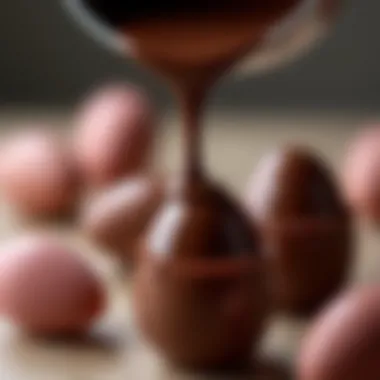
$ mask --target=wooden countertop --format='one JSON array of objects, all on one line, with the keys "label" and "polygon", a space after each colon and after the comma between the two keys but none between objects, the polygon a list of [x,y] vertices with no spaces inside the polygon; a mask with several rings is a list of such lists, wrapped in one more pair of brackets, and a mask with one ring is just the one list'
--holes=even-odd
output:
[{"label": "wooden countertop", "polygon": [[[110,290],[111,300],[108,313],[94,330],[89,341],[78,344],[67,342],[40,342],[24,336],[5,321],[0,322],[0,380],[144,380],[211,379],[210,375],[184,374],[163,364],[155,354],[140,344],[133,323],[129,305],[129,281],[119,282],[118,272],[114,264],[72,227],[53,226],[48,227],[62,234],[66,240],[90,257],[93,264],[101,271]],[[210,171],[228,185],[235,194],[241,194],[248,177],[261,156],[283,143],[297,143],[310,145],[323,155],[338,173],[343,156],[346,142],[351,138],[361,117],[341,116],[286,115],[272,112],[258,116],[232,114],[212,115],[207,120],[208,126],[206,130],[207,162]],[[299,341],[309,322],[277,314],[273,320],[263,343],[262,350],[268,357],[285,364],[291,369]],[[358,226],[358,261],[352,277],[352,284],[376,281],[380,274],[379,235],[365,227]],[[164,128],[158,144],[161,153],[158,157],[159,164],[165,171],[178,168],[180,151],[179,134],[175,119],[168,117],[163,124]],[[10,212],[8,205],[3,205],[0,214],[0,235],[4,241],[19,234],[46,227],[23,223]],[[5,130],[19,124],[20,114],[9,113],[0,120],[0,129]],[[251,374],[243,378],[252,380],[273,379],[267,375],[257,376]],[[58,121],[67,120],[61,115],[50,115],[49,120]],[[23,115],[22,120],[29,120],[30,116]]]}]

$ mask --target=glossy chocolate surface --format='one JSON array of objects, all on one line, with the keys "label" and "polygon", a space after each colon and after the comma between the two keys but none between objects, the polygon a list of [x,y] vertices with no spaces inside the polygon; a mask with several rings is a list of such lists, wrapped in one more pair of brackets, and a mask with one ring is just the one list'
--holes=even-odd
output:
[{"label": "glossy chocolate surface", "polygon": [[318,223],[302,224],[293,228],[289,226],[271,228],[271,226],[264,230],[268,253],[268,261],[271,272],[271,286],[277,308],[302,316],[310,316],[316,312],[342,289],[348,280],[351,268],[353,252],[353,232],[349,222],[336,222],[322,221]]},{"label": "glossy chocolate surface", "polygon": [[210,181],[200,178],[189,183],[185,183],[181,181],[174,183],[168,191],[166,203],[161,208],[159,213],[153,221],[150,232],[146,236],[145,248],[158,258],[174,257],[215,258],[253,256],[260,254],[261,250],[261,237],[252,230],[248,216],[241,209],[237,202],[233,199],[222,189]]},{"label": "glossy chocolate surface", "polygon": [[335,183],[333,175],[324,164],[323,160],[305,148],[297,147],[286,147],[264,157],[259,164],[248,187],[247,196],[247,203],[255,219],[261,223],[271,223],[278,224],[283,221],[288,222],[292,220],[296,222],[311,218],[331,218],[345,220],[348,216],[348,212]]},{"label": "glossy chocolate surface", "polygon": [[259,237],[253,233],[248,219],[228,196],[218,188],[201,179],[198,183],[187,184],[185,188],[179,187],[171,194],[152,224],[141,247],[141,259],[136,275],[136,284],[135,304],[140,327],[145,335],[171,362],[186,367],[204,369],[209,369],[243,365],[250,361],[253,347],[259,342],[269,309],[263,256]]},{"label": "glossy chocolate surface", "polygon": [[332,175],[325,166],[323,161],[305,149],[297,148],[285,148],[265,158],[261,163],[248,188],[246,204],[255,221],[262,229],[268,254],[268,260],[271,270],[273,291],[279,307],[292,312],[309,314],[317,310],[342,287],[350,271],[353,248],[353,238],[351,218],[336,186]]}]

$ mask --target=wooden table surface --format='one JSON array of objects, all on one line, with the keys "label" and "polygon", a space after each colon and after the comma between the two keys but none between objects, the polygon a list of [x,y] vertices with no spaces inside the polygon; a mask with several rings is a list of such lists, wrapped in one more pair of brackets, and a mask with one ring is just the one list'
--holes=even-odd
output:
[{"label": "wooden table surface", "polygon": [[[47,228],[60,233],[67,242],[85,254],[102,274],[110,291],[110,304],[108,312],[91,333],[87,342],[78,343],[68,342],[42,342],[24,336],[6,321],[0,322],[0,380],[144,380],[211,379],[209,375],[183,373],[164,364],[156,354],[144,346],[138,338],[138,332],[133,327],[133,317],[129,305],[129,280],[120,281],[115,264],[81,235],[74,226],[39,226],[23,222],[9,210],[8,205],[3,205],[0,214],[0,237],[5,241],[21,234]],[[239,196],[242,192],[248,177],[261,157],[276,147],[288,142],[306,144],[316,149],[338,173],[347,141],[352,137],[360,117],[300,115],[292,116],[276,113],[254,116],[225,113],[211,116],[207,119],[208,127],[205,134],[206,157],[210,172],[230,187],[231,191]],[[308,323],[288,316],[276,315],[272,320],[262,345],[262,352],[266,357],[292,368],[298,345]],[[380,240],[375,231],[363,226],[358,226],[357,264],[352,275],[352,284],[376,281],[380,274]],[[164,122],[159,145],[158,165],[167,172],[178,167],[181,148],[176,119],[168,117]],[[18,117],[13,114],[0,120],[0,126],[11,127],[18,124]],[[272,379],[264,375],[257,376],[253,373],[242,378],[255,380]]]}]

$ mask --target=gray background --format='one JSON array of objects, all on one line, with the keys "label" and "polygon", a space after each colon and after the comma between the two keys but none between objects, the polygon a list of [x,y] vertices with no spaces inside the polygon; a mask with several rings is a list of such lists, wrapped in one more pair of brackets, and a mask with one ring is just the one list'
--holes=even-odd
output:
[{"label": "gray background", "polygon": [[[170,98],[160,82],[131,62],[127,62],[96,43],[74,23],[63,10],[59,0],[1,0],[0,5],[0,40],[1,48],[0,73],[0,101],[2,106],[11,104],[46,105],[68,105],[73,103],[90,87],[109,79],[125,78],[133,82],[144,84],[159,101],[166,105]],[[379,0],[348,0],[344,13],[332,36],[320,47],[296,63],[277,72],[257,78],[245,78],[237,81],[225,80],[215,94],[214,105],[248,108],[273,106],[323,109],[375,110],[380,103],[380,53],[378,39],[380,35],[380,25],[379,21],[380,5]]]}]

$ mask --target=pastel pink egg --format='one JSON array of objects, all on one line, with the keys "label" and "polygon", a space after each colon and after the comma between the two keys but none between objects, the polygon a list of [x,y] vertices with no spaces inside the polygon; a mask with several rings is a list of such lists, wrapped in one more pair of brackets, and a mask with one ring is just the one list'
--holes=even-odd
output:
[{"label": "pastel pink egg", "polygon": [[0,309],[12,322],[28,333],[48,335],[53,334],[78,333],[88,328],[103,309],[105,305],[105,294],[101,282],[96,273],[79,255],[67,248],[54,238],[42,236],[30,236],[11,242],[0,248],[1,255],[0,264]]},{"label": "pastel pink egg", "polygon": [[76,131],[74,135],[74,142],[76,149],[76,153],[80,167],[88,184],[92,186],[102,186],[110,183],[127,175],[144,170],[150,164],[153,137],[154,117],[151,104],[143,92],[131,86],[122,84],[113,84],[100,89],[90,96],[81,106],[75,120]]},{"label": "pastel pink egg", "polygon": [[161,180],[144,176],[133,176],[104,189],[96,194],[85,203],[80,214],[80,224],[82,229],[90,238],[103,247],[108,249],[124,262],[130,264],[134,264],[137,259],[136,254],[136,247],[143,232],[154,216],[162,202],[164,197],[164,186]]},{"label": "pastel pink egg", "polygon": [[348,148],[345,160],[343,174],[343,187],[346,198],[354,211],[360,216],[366,219],[378,222],[380,221],[380,125],[375,125],[362,131],[350,144]]},{"label": "pastel pink egg", "polygon": [[72,153],[63,138],[57,133],[43,126],[26,129],[9,136],[2,144],[0,155],[0,186],[2,194],[18,211],[29,216],[38,217],[54,216],[69,212],[75,205],[78,197],[79,179]]},{"label": "pastel pink egg", "polygon": [[376,285],[368,285],[344,293],[327,307],[312,324],[310,329],[305,336],[301,345],[296,367],[296,380],[378,380],[380,371],[380,352],[378,348],[380,328],[380,287]]}]

